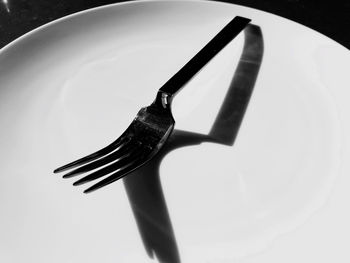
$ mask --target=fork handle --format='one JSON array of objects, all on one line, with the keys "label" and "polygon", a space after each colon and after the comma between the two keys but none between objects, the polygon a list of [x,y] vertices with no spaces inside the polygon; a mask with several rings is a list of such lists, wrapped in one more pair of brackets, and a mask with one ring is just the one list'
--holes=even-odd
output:
[{"label": "fork handle", "polygon": [[233,39],[246,27],[251,20],[247,18],[236,16],[216,35],[189,61],[174,75],[159,89],[155,102],[155,103],[160,102],[164,108],[170,106],[171,101],[172,97],[176,95],[185,84],[197,73],[217,54]]}]

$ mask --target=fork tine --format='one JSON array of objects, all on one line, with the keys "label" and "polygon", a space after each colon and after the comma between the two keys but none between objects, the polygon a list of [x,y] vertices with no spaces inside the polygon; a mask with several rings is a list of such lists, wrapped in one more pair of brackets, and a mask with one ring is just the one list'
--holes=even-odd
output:
[{"label": "fork tine", "polygon": [[109,176],[95,184],[85,190],[84,189],[84,193],[89,193],[99,189],[120,179],[127,175],[135,170],[148,160],[147,159],[143,157],[146,155],[142,155],[141,157],[136,160],[135,160]]},{"label": "fork tine", "polygon": [[64,175],[63,174],[63,178],[70,178],[77,175],[88,172],[97,168],[101,167],[118,159],[122,157],[127,153],[131,151],[132,151],[136,144],[132,143],[124,143],[113,152],[97,160],[91,162],[85,165],[71,171]]},{"label": "fork tine", "polygon": [[58,173],[84,164],[97,159],[109,153],[125,144],[131,140],[129,139],[131,138],[122,136],[107,146],[89,155],[72,162],[58,168],[54,170],[54,173]]},{"label": "fork tine", "polygon": [[128,166],[128,164],[132,163],[136,158],[137,160],[139,156],[144,154],[144,149],[141,148],[143,147],[135,147],[125,155],[118,159],[114,162],[113,163],[102,168],[84,177],[73,183],[74,186],[80,185],[86,183],[101,177],[109,174],[123,168],[124,166]]}]

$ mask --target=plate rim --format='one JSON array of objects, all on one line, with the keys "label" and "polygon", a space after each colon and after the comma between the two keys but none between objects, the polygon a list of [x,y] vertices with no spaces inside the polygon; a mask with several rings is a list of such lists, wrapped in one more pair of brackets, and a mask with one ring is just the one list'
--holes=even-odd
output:
[{"label": "plate rim", "polygon": [[275,18],[284,20],[286,22],[291,23],[295,25],[304,30],[310,31],[314,34],[318,35],[326,40],[331,44],[343,49],[346,51],[350,51],[350,50],[341,44],[326,35],[323,34],[316,30],[311,28],[292,20],[279,15],[255,8],[242,5],[214,0],[207,1],[199,0],[136,0],[132,1],[129,1],[113,3],[90,8],[69,14],[53,20],[37,27],[27,32],[8,43],[0,49],[0,56],[4,53],[9,49],[21,42],[28,37],[32,35],[36,34],[45,29],[69,19],[81,16],[87,13],[94,12],[105,9],[112,8],[117,6],[130,5],[137,5],[141,3],[164,3],[169,2],[178,4],[179,3],[192,3],[208,5],[223,5],[238,6],[255,12],[259,12],[264,14]]}]

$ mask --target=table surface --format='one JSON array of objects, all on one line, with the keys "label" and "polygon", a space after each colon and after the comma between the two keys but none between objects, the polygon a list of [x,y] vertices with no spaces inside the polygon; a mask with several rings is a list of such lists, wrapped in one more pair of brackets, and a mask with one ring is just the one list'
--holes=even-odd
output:
[{"label": "table surface", "polygon": [[[229,0],[227,1],[222,1],[250,7],[269,12],[290,19],[313,29],[331,38],[337,42],[350,49],[350,36],[349,32],[350,22],[350,1],[345,1],[331,5],[327,1],[311,0],[266,0],[262,1],[254,0]],[[72,1],[64,0],[37,0],[33,1],[23,0],[0,0],[0,48],[4,46],[25,33],[39,26],[63,16],[87,9],[102,5],[126,1],[106,0],[76,0]]]}]

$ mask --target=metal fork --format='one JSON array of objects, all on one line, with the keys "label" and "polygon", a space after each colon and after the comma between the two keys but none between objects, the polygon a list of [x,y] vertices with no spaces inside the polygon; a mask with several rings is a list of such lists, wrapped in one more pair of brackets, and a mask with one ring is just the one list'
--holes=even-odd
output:
[{"label": "metal fork", "polygon": [[74,169],[64,175],[63,178],[69,178],[84,173],[92,171],[91,173],[73,183],[74,186],[83,184],[105,176],[108,176],[85,190],[84,193],[88,193],[107,185],[125,176],[146,163],[160,150],[174,129],[175,122],[171,110],[171,105],[172,99],[186,83],[234,38],[246,27],[251,20],[240,16],[236,16],[188,62],[172,77],[160,88],[153,103],[149,106],[140,109],[135,118],[122,135],[108,146],[90,155],[56,169],[54,173],[65,171],[69,169]]}]

